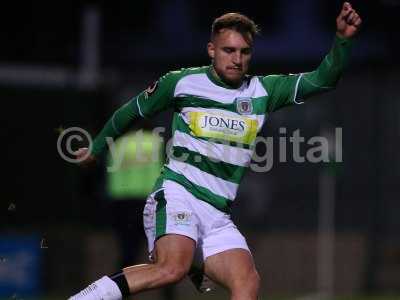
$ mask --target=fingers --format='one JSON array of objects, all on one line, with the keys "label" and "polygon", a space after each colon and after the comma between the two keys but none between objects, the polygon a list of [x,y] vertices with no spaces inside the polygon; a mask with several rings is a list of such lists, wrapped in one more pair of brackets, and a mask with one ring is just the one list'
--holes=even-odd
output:
[{"label": "fingers", "polygon": [[342,8],[342,10],[347,11],[352,9],[352,7],[350,3],[348,2],[344,2]]},{"label": "fingers", "polygon": [[355,26],[359,26],[361,23],[361,19],[357,12],[353,10],[346,16],[345,20],[347,24]]},{"label": "fingers", "polygon": [[361,25],[362,21],[362,19],[357,15],[358,18],[356,18],[353,25],[356,27],[359,27]]},{"label": "fingers", "polygon": [[353,10],[351,4],[348,2],[344,2],[342,8],[342,9],[339,16],[340,18],[345,19],[345,17],[349,15],[349,13]]},{"label": "fingers", "polygon": [[344,2],[343,5],[342,10],[339,16],[339,18],[340,18],[350,25],[356,26],[356,27],[361,25],[362,21],[360,17],[356,11],[354,10],[349,2]]},{"label": "fingers", "polygon": [[355,13],[356,12],[352,11],[346,16],[346,19],[345,19],[348,24],[351,24],[353,19],[354,19]]},{"label": "fingers", "polygon": [[73,152],[73,155],[78,156],[80,156],[84,154],[88,151],[88,148],[79,148],[77,151]]},{"label": "fingers", "polygon": [[360,26],[362,22],[362,21],[356,10],[354,10],[349,2],[344,2],[340,13],[336,19],[337,31],[338,36],[348,38],[353,36],[357,33],[359,25]]},{"label": "fingers", "polygon": [[73,155],[75,155],[75,158],[80,166],[86,167],[96,162],[96,157],[95,157],[89,153],[89,149],[85,147],[81,148],[80,147],[77,151],[73,152]]}]

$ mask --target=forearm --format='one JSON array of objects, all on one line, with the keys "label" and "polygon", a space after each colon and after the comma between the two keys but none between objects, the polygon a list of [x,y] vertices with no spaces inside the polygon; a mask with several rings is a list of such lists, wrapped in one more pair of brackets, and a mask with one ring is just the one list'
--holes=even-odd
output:
[{"label": "forearm", "polygon": [[302,74],[299,84],[299,89],[298,98],[303,100],[315,94],[321,93],[335,88],[349,60],[352,41],[349,39],[341,38],[336,35],[332,48],[328,54],[323,60],[317,69],[311,72]]},{"label": "forearm", "polygon": [[116,139],[127,131],[132,124],[132,123],[139,115],[136,104],[136,98],[134,98],[114,112],[114,113],[94,140],[92,145],[91,152],[92,155],[97,156],[106,148],[107,144],[107,138]]}]

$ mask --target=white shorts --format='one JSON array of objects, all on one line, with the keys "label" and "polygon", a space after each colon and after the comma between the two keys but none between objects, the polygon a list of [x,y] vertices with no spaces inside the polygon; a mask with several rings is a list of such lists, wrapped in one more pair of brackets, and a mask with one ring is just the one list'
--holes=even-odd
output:
[{"label": "white shorts", "polygon": [[211,205],[203,201],[196,198],[183,187],[174,181],[166,180],[163,184],[161,189],[153,193],[148,198],[144,210],[144,227],[148,242],[149,253],[153,252],[155,241],[160,237],[167,234],[178,234],[186,236],[192,239],[196,242],[196,249],[195,258],[197,262],[202,262],[209,256],[231,249],[239,248],[244,249],[250,252],[245,239],[231,220],[229,215],[217,209]]}]

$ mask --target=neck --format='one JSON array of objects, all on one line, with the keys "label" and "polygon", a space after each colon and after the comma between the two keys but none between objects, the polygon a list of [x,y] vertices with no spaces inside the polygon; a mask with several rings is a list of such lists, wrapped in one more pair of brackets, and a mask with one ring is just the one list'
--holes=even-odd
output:
[{"label": "neck", "polygon": [[223,77],[218,74],[214,67],[215,66],[212,66],[211,71],[214,77],[215,76],[218,80],[222,81],[225,84],[233,88],[238,88],[242,85],[242,81],[241,81],[237,83],[229,82],[224,79],[223,78]]}]

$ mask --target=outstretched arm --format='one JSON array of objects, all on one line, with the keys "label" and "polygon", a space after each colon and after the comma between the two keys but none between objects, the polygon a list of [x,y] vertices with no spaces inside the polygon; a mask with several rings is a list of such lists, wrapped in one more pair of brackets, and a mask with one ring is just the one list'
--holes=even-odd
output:
[{"label": "outstretched arm", "polygon": [[162,77],[137,96],[133,98],[124,105],[114,112],[111,118],[107,122],[101,131],[95,138],[92,145],[90,153],[88,148],[81,148],[74,153],[78,160],[85,158],[81,163],[83,165],[89,164],[96,160],[96,157],[104,151],[107,145],[107,138],[114,140],[128,131],[135,121],[136,119],[141,117],[148,118],[160,111],[164,110],[172,106],[173,95],[173,90],[178,76],[172,72]]},{"label": "outstretched arm", "polygon": [[77,150],[74,154],[78,160],[85,158],[81,163],[82,165],[86,165],[91,163],[95,161],[97,156],[103,151],[107,144],[106,138],[109,137],[114,140],[126,132],[133,123],[140,115],[137,108],[135,101],[136,101],[136,97],[128,102],[117,110],[114,113],[94,140],[91,150],[89,155],[89,149],[85,147]]}]

